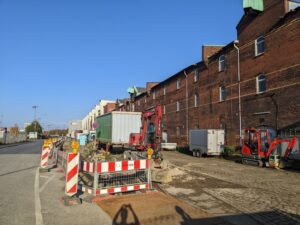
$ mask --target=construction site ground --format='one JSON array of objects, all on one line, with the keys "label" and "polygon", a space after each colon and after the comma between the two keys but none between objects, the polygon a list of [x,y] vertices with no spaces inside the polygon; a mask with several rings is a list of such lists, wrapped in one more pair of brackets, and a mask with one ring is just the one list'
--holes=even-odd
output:
[{"label": "construction site ground", "polygon": [[289,225],[300,224],[300,175],[299,171],[294,171],[280,170],[269,168],[261,168],[242,164],[219,158],[197,158],[184,154],[176,152],[164,151],[164,156],[176,173],[171,174],[173,178],[170,183],[158,185],[163,191],[198,208],[234,224],[264,224]]},{"label": "construction site ground", "polygon": [[214,214],[207,213],[173,197],[159,192],[149,192],[151,193],[136,194],[113,197],[97,202],[97,204],[113,219],[112,224],[117,225],[117,224],[124,225],[134,224],[135,225],[170,225],[168,224],[177,225],[197,225],[201,224],[206,225],[215,225],[219,224],[230,225],[231,223],[226,222],[220,218],[214,218]]}]

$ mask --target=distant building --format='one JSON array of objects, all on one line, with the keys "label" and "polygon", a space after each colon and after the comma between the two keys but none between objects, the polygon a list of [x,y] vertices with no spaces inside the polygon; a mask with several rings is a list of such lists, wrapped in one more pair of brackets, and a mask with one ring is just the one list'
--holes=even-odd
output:
[{"label": "distant building", "polygon": [[75,136],[75,132],[79,130],[82,130],[82,125],[81,120],[73,120],[69,122],[68,127],[68,136],[72,135],[70,136],[74,137]]},{"label": "distant building", "polygon": [[96,123],[96,117],[97,117],[104,114],[104,107],[109,103],[115,103],[115,101],[105,100],[100,100],[96,106],[83,118],[81,122],[82,126],[82,130],[86,131],[90,131],[95,130],[96,126],[95,121]]}]

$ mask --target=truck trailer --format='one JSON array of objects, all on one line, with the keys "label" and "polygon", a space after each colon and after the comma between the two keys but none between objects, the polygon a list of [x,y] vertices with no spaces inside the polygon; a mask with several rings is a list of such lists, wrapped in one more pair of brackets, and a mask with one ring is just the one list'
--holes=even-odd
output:
[{"label": "truck trailer", "polygon": [[193,156],[200,157],[205,155],[206,156],[219,156],[223,154],[224,152],[224,139],[225,133],[223,129],[200,129],[196,130],[190,130],[189,139],[189,148],[190,150],[193,154]]},{"label": "truck trailer", "polygon": [[102,115],[96,118],[97,123],[96,134],[96,139],[99,143],[100,146],[107,145],[112,146],[116,145],[123,146],[129,144],[129,138],[131,133],[139,133],[141,125],[141,112],[128,112],[114,111],[109,113]]}]

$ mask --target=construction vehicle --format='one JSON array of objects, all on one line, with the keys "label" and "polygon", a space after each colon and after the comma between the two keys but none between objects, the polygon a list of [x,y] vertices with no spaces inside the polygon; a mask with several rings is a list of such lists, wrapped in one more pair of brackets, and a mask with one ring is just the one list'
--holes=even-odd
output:
[{"label": "construction vehicle", "polygon": [[156,160],[157,161],[161,161],[162,159],[162,155],[160,151],[161,145],[161,127],[162,111],[162,107],[159,105],[155,107],[153,107],[143,112],[141,116],[142,127],[140,129],[140,133],[131,133],[130,136],[130,140],[129,144],[130,146],[134,146],[135,150],[140,151],[153,151],[152,158]]},{"label": "construction vehicle", "polygon": [[274,129],[266,127],[259,128],[253,128],[245,129],[244,132],[242,151],[242,163],[247,164],[257,165],[261,167],[267,166],[272,167],[286,168],[291,162],[290,156],[293,150],[299,145],[299,141],[296,136],[289,138],[281,138],[277,137],[276,131]]}]

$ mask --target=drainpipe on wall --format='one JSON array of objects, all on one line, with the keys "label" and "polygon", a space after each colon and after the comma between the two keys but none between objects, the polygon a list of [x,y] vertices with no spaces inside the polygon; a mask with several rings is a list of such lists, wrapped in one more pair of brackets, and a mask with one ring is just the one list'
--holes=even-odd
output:
[{"label": "drainpipe on wall", "polygon": [[240,51],[237,45],[235,45],[239,43],[238,39],[234,41],[234,47],[237,51],[237,66],[238,82],[238,105],[239,121],[239,143],[241,147],[242,145],[242,123],[241,100],[241,95],[240,78]]},{"label": "drainpipe on wall", "polygon": [[189,142],[189,133],[188,135],[189,127],[189,111],[188,107],[189,109],[188,98],[188,76],[185,70],[184,71],[185,78],[186,84],[186,128],[187,142],[187,146]]}]

